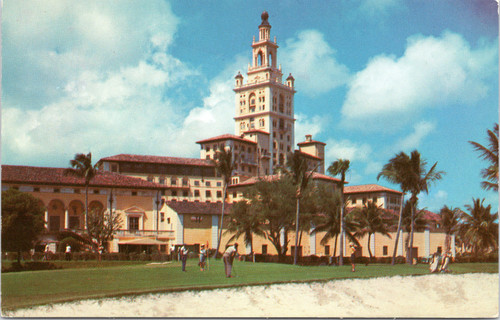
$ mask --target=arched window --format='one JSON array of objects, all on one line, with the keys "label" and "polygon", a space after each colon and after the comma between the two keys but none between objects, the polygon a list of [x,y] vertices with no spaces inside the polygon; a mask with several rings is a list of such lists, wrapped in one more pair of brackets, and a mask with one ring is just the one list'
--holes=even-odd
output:
[{"label": "arched window", "polygon": [[259,53],[257,55],[257,66],[262,66],[264,62],[264,58],[262,52],[263,51],[259,51]]},{"label": "arched window", "polygon": [[255,93],[251,93],[249,96],[249,111],[251,112],[255,112],[256,104],[256,97]]},{"label": "arched window", "polygon": [[104,209],[104,207],[102,203],[96,200],[93,200],[89,205],[89,213],[93,211],[96,213],[103,213]]},{"label": "arched window", "polygon": [[269,52],[268,59],[268,64],[271,66],[273,66],[273,62],[274,60],[272,52]]}]

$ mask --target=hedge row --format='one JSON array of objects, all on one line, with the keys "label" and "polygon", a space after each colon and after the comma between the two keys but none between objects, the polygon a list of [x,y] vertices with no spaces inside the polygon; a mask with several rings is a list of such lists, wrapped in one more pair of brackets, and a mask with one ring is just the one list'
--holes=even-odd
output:
[{"label": "hedge row", "polygon": [[[172,257],[168,254],[154,253],[153,254],[141,253],[104,253],[100,256],[102,260],[113,261],[170,261]],[[321,256],[311,255],[299,257],[298,264],[303,265],[338,265],[338,257]],[[470,255],[457,256],[454,261],[457,262],[498,262],[498,253],[488,255],[475,257]],[[255,254],[255,262],[285,263],[289,264],[293,264],[293,256],[287,255],[280,261],[278,255]],[[374,263],[381,264],[390,264],[392,261],[392,257],[375,257],[370,259],[369,257],[355,257],[355,264],[370,264]],[[99,256],[97,253],[89,252],[72,252],[72,259],[77,261],[98,260]],[[25,261],[42,261],[45,255],[43,252],[37,252],[32,256],[27,252],[23,252],[21,258]],[[65,253],[59,252],[54,253],[50,253],[46,256],[48,261],[65,260]],[[2,253],[2,259],[7,260],[17,260],[17,253],[12,252]],[[241,255],[239,260],[246,261],[253,261],[252,255]],[[396,259],[396,264],[401,264],[405,263],[405,257],[399,255]],[[351,257],[344,257],[343,264],[351,264]],[[427,263],[426,258],[418,258],[416,263]],[[197,253],[190,252],[188,258],[194,258],[198,257]],[[173,256],[175,261],[178,256]]]},{"label": "hedge row", "polygon": [[[127,253],[104,253],[100,256],[102,260],[115,261],[170,261],[170,255],[165,254]],[[43,261],[45,256],[47,261],[63,260],[67,259],[65,253],[58,252],[54,253],[49,253],[46,255],[43,253],[37,252],[32,256],[28,253],[22,253],[22,259],[25,261]],[[99,256],[97,253],[89,252],[73,252],[71,255],[71,259],[77,261],[98,260]],[[7,260],[17,260],[17,253],[14,252],[2,253],[2,259]]]},{"label": "hedge row", "polygon": [[27,262],[23,264],[18,264],[20,263],[15,262],[9,267],[2,266],[1,272],[4,273],[11,272],[28,271],[49,270],[58,269],[62,269],[62,267],[59,267],[52,263],[48,262],[41,262],[38,261],[34,262]]}]

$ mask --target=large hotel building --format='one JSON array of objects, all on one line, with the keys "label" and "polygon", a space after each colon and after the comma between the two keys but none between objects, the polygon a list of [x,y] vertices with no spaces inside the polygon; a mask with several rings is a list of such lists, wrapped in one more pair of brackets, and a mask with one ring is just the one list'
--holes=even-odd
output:
[{"label": "large hotel building", "polygon": [[[241,199],[244,189],[262,179],[273,178],[277,167],[286,163],[287,155],[293,152],[300,152],[308,159],[311,168],[316,168],[313,177],[314,183],[325,183],[336,189],[340,183],[338,179],[325,175],[325,143],[315,140],[309,135],[294,147],[294,108],[295,80],[290,73],[283,81],[283,73],[278,61],[278,44],[271,37],[271,26],[268,21],[268,15],[265,11],[261,16],[258,38],[252,41],[252,57],[246,75],[246,81],[239,71],[235,77],[235,133],[221,135],[195,142],[200,145],[200,158],[180,158],[176,157],[122,154],[102,158],[100,169],[90,185],[89,207],[107,212],[111,210],[121,215],[123,224],[107,248],[108,252],[152,251],[168,252],[169,246],[183,244],[194,245],[207,244],[215,249],[219,230],[223,197],[223,182],[212,161],[217,151],[227,147],[231,149],[236,163],[229,187],[225,215],[230,216],[232,203]],[[64,230],[82,232],[85,225],[84,200],[85,187],[82,180],[62,175],[65,168],[55,168],[2,165],[2,190],[13,188],[30,193],[39,199],[46,209],[45,215],[47,235]],[[399,214],[402,192],[373,184],[374,185],[347,186],[345,190],[351,207],[360,206],[370,201]],[[427,221],[426,231],[415,233],[414,246],[417,256],[427,256],[444,248],[444,233],[441,228],[439,216],[428,211],[425,217]],[[301,255],[332,255],[335,244],[333,240],[325,244],[319,244],[325,234],[319,233],[303,235],[300,249]],[[394,248],[394,240],[376,233],[370,240],[371,252],[378,257],[390,256]],[[253,246],[256,253],[277,254],[270,241],[260,237],[254,237]],[[367,241],[367,237],[360,239],[362,255],[368,256]],[[404,255],[403,241],[399,241],[398,255]],[[223,233],[222,246],[226,244],[231,235]],[[295,235],[291,233],[289,237],[289,246],[294,243]],[[243,248],[244,253],[249,253],[250,248]]]}]

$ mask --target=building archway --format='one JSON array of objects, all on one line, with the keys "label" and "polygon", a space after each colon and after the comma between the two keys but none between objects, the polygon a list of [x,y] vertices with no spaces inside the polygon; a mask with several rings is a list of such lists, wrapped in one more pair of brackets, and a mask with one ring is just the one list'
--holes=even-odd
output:
[{"label": "building archway", "polygon": [[65,211],[64,203],[61,200],[55,199],[50,201],[47,207],[48,215],[48,231],[59,231],[64,227]]},{"label": "building archway", "polygon": [[69,220],[68,225],[69,229],[83,229],[84,224],[85,220],[85,211],[83,203],[79,200],[74,200],[72,201],[71,201],[68,208],[69,214]]},{"label": "building archway", "polygon": [[100,201],[94,200],[89,205],[89,213],[95,211],[93,212],[100,213],[100,214],[104,212],[104,206]]}]

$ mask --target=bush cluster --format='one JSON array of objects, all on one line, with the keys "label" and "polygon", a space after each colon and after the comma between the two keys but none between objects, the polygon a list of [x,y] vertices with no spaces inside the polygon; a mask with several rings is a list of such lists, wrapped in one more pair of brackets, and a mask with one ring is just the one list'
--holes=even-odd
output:
[{"label": "bush cluster", "polygon": [[49,262],[43,262],[38,261],[34,262],[27,262],[23,264],[20,264],[16,262],[13,262],[10,267],[2,267],[1,273],[5,273],[10,272],[29,271],[48,270],[58,269],[60,269],[63,267],[58,267],[54,264]]}]

